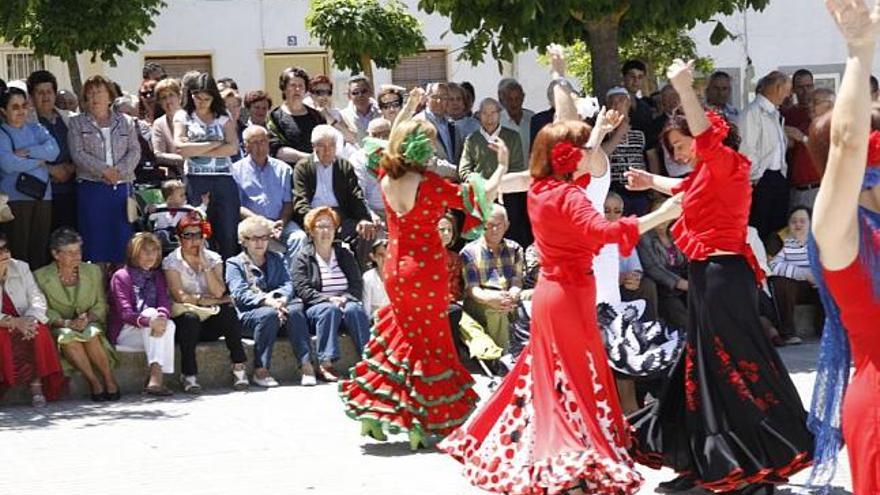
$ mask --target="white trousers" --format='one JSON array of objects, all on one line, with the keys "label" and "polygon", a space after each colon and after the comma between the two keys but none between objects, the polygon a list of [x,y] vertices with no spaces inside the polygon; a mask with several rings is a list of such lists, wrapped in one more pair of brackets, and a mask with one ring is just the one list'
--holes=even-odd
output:
[{"label": "white trousers", "polygon": [[148,366],[157,363],[165,374],[170,374],[174,372],[175,342],[175,326],[173,321],[168,319],[165,333],[160,337],[152,337],[150,327],[141,328],[127,324],[123,326],[117,339],[117,346],[140,350],[146,352]]}]

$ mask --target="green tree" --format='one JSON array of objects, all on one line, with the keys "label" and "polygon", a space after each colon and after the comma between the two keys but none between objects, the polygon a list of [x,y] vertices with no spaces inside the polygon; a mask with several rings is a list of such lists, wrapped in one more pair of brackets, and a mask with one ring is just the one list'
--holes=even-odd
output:
[{"label": "green tree", "polygon": [[[640,36],[624,42],[620,47],[620,60],[638,59],[645,62],[648,67],[647,81],[649,90],[653,90],[658,75],[664,77],[664,71],[675,58],[694,59],[698,73],[707,74],[713,70],[713,62],[711,58],[698,56],[695,43],[684,30],[661,32],[647,32]],[[585,90],[591,94],[593,87],[593,66],[589,47],[582,41],[577,41],[572,45],[565,48],[568,71],[572,76],[577,77]]]},{"label": "green tree", "polygon": [[[452,31],[469,37],[460,57],[475,63],[482,61],[487,50],[497,59],[511,60],[515,53],[531,48],[542,50],[551,42],[568,46],[582,40],[588,46],[593,63],[592,86],[599,95],[620,81],[620,60],[619,45],[645,33],[689,28],[700,22],[711,21],[716,14],[729,14],[744,8],[763,9],[771,0],[419,0],[419,7],[429,13],[437,12],[450,18]],[[717,44],[729,35],[725,27],[718,21],[710,40]]]},{"label": "green tree", "polygon": [[407,11],[406,7],[397,0],[391,0],[383,5],[377,0],[312,0],[310,12],[306,18],[306,25],[311,36],[330,49],[334,63],[340,69],[363,73],[372,81],[372,62],[378,67],[390,69],[396,66],[401,58],[419,53],[425,48],[420,22]]},{"label": "green tree", "polygon": [[81,78],[77,58],[78,53],[92,52],[92,60],[100,59],[113,64],[123,50],[136,51],[154,27],[153,17],[167,4],[162,0],[0,0],[0,37],[16,46],[31,48],[37,56],[56,56],[67,63],[73,90],[79,94],[81,89]]}]

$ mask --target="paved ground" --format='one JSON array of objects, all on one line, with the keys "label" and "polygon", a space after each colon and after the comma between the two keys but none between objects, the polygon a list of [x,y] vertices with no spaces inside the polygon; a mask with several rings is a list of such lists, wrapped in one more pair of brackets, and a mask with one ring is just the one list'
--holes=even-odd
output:
[{"label": "paved ground", "polygon": [[[5,495],[204,494],[246,494],[471,495],[486,493],[470,487],[459,474],[459,466],[446,456],[436,452],[410,453],[403,435],[381,445],[358,436],[358,425],[344,416],[333,386],[325,385],[309,389],[296,386],[244,393],[218,391],[195,398],[178,395],[162,402],[131,396],[114,405],[98,405],[81,401],[66,401],[37,412],[29,407],[11,407],[0,411],[0,494]],[[808,402],[814,376],[815,344],[784,349],[783,355],[803,397]],[[847,460],[843,452],[834,494],[845,494],[851,490]],[[671,478],[669,471],[642,470],[648,481],[641,493],[651,493],[658,482]],[[779,493],[803,493],[803,473]],[[479,380],[480,394],[486,396],[486,380]]]}]

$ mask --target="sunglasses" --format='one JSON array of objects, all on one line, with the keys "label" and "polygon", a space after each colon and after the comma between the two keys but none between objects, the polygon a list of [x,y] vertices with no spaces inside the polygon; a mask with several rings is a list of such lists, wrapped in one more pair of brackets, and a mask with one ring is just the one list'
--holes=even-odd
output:
[{"label": "sunglasses", "polygon": [[331,96],[332,94],[332,90],[315,90],[311,92],[313,93],[312,94],[316,96]]},{"label": "sunglasses", "polygon": [[368,94],[368,91],[364,89],[357,89],[359,90],[354,90],[350,91],[350,95],[356,97],[362,96]]},{"label": "sunglasses", "polygon": [[399,108],[403,107],[402,106],[402,102],[398,100],[397,101],[385,102],[380,103],[379,106],[380,109]]},{"label": "sunglasses", "polygon": [[181,238],[187,240],[194,240],[201,239],[203,236],[202,232],[185,232],[181,234],[180,235]]}]

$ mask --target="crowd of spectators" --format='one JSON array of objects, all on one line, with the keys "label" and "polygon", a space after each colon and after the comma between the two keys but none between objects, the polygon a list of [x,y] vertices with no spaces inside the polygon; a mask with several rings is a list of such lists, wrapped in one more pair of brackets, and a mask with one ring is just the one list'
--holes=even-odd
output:
[{"label": "crowd of spectators", "polygon": [[[365,139],[387,139],[407,99],[406,89],[388,84],[377,89],[364,75],[353,75],[346,84],[347,107],[333,107],[334,84],[328,77],[291,66],[279,74],[280,103],[258,88],[241,94],[235,80],[192,71],[175,80],[153,63],[145,65],[141,85],[129,94],[103,75],[88,77],[79,96],[60,88],[53,74],[39,69],[24,81],[0,82],[0,189],[6,221],[0,241],[0,271],[4,300],[0,325],[36,351],[38,330],[50,331],[64,369],[81,372],[95,401],[120,397],[113,371],[118,349],[147,353],[145,393],[169,395],[164,376],[175,372],[174,344],[181,348],[180,381],[185,392],[199,392],[196,344],[223,337],[230,355],[233,388],[278,386],[270,371],[275,338],[285,335],[292,345],[306,385],[338,380],[339,333],[348,333],[360,351],[370,337],[370,319],[388,300],[383,287],[386,212],[379,182],[370,172]],[[799,69],[792,77],[775,70],[759,80],[756,99],[741,110],[731,104],[731,76],[719,71],[707,76],[704,106],[724,116],[742,136],[740,150],[751,162],[753,191],[751,222],[769,252],[768,332],[779,345],[799,342],[793,308],[817,300],[805,253],[810,211],[821,177],[806,147],[811,122],[834,106],[834,91],[815,87],[811,72]],[[537,258],[523,192],[496,203],[483,236],[465,245],[456,235],[460,219],[450,214],[438,224],[450,270],[450,319],[462,358],[495,363],[519,349],[524,310],[537,274]],[[426,85],[427,98],[414,116],[436,126],[434,172],[459,181],[474,173],[489,177],[498,165],[488,143],[500,138],[510,151],[510,172],[525,171],[536,134],[554,118],[552,81],[548,88],[550,107],[537,112],[523,107],[524,89],[515,79],[502,78],[495,94],[477,100],[471,84],[436,81]],[[607,218],[646,213],[657,201],[650,193],[627,191],[622,174],[631,167],[683,178],[694,168],[664,135],[680,113],[678,95],[669,84],[648,95],[645,64],[634,59],[624,64],[619,85],[603,95],[605,104],[627,117],[602,145],[610,160],[612,187],[604,208]],[[643,236],[636,251],[620,260],[620,290],[623,300],[645,299],[645,318],[687,328],[687,261],[672,239],[666,224]],[[46,401],[36,379],[11,381],[0,374],[0,386],[30,384],[35,404]],[[248,379],[242,337],[254,340],[253,375]],[[10,359],[0,345],[0,362]]]}]

